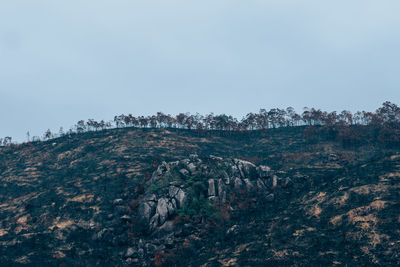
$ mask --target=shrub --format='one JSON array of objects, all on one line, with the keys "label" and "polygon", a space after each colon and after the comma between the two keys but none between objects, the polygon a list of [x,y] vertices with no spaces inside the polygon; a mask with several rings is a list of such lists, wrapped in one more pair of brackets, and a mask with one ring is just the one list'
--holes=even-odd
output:
[{"label": "shrub", "polygon": [[191,202],[187,205],[181,209],[178,210],[178,214],[181,216],[187,216],[200,215],[207,218],[212,217],[215,213],[215,212],[212,206],[209,202],[204,196],[202,193],[198,198],[193,198]]},{"label": "shrub", "polygon": [[151,184],[150,189],[150,190],[152,193],[156,193],[161,189],[167,186],[168,185],[168,181],[165,179],[161,179],[159,180],[155,183]]},{"label": "shrub", "polygon": [[164,252],[160,251],[162,252],[157,252],[154,257],[154,262],[155,266],[161,266],[166,263],[167,259],[167,257]]}]

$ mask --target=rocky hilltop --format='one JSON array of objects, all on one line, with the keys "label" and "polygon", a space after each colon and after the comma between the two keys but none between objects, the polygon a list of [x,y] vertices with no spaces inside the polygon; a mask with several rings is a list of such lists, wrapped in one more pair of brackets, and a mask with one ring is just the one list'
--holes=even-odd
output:
[{"label": "rocky hilltop", "polygon": [[347,148],[334,141],[311,141],[306,138],[302,127],[238,134],[226,135],[222,132],[208,132],[201,134],[194,131],[181,130],[125,128],[71,135],[45,142],[35,142],[0,149],[0,266],[181,266],[258,266],[281,265],[305,266],[316,265],[353,265],[398,266],[400,261],[400,151],[394,147],[386,147],[368,143]]}]

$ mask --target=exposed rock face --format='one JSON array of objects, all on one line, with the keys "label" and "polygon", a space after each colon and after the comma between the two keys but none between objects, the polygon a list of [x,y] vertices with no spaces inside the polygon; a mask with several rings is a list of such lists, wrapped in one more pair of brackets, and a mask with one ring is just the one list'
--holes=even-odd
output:
[{"label": "exposed rock face", "polygon": [[265,201],[273,201],[275,198],[272,192],[278,185],[285,186],[290,186],[292,182],[289,178],[281,179],[267,166],[257,166],[250,162],[238,159],[224,159],[219,157],[211,156],[201,159],[196,155],[192,155],[187,159],[168,163],[163,161],[153,174],[151,179],[146,186],[147,190],[144,196],[140,201],[138,210],[139,220],[146,228],[152,232],[162,229],[166,229],[170,230],[173,226],[170,222],[172,216],[186,207],[198,197],[201,195],[211,204],[224,203],[229,195],[236,192],[261,192],[265,197]]},{"label": "exposed rock face", "polygon": [[209,179],[208,182],[208,194],[209,198],[210,196],[214,196],[216,195],[215,184],[214,179]]}]

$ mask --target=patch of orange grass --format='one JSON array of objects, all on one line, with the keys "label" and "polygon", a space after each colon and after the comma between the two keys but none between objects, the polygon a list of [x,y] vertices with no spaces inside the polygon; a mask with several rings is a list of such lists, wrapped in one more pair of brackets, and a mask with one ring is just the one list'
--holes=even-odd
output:
[{"label": "patch of orange grass", "polygon": [[27,256],[23,256],[18,258],[14,261],[19,263],[22,264],[26,264],[30,263],[30,261]]},{"label": "patch of orange grass", "polygon": [[307,215],[313,216],[319,218],[319,216],[322,212],[323,211],[319,205],[317,204],[314,205],[310,208],[309,209],[307,213],[309,214]]},{"label": "patch of orange grass", "polygon": [[92,194],[86,194],[78,196],[77,196],[71,199],[66,200],[68,201],[75,202],[92,202],[93,200],[94,195]]},{"label": "patch of orange grass", "polygon": [[28,220],[28,215],[24,215],[26,216],[23,216],[19,218],[18,218],[16,222],[19,224],[26,224]]},{"label": "patch of orange grass", "polygon": [[286,250],[279,250],[281,251],[273,250],[272,251],[274,255],[273,257],[275,258],[282,259],[288,257],[290,255],[289,251],[285,249]]},{"label": "patch of orange grass", "polygon": [[347,202],[349,198],[349,194],[348,192],[344,192],[342,196],[336,197],[329,201],[329,203],[331,203],[335,205],[336,207],[340,207],[344,206]]},{"label": "patch of orange grass", "polygon": [[237,247],[236,248],[233,254],[236,256],[240,255],[242,252],[243,251],[247,248],[248,244],[242,244]]},{"label": "patch of orange grass", "polygon": [[357,187],[351,188],[350,191],[363,195],[367,195],[373,193],[383,193],[387,192],[388,186],[380,184],[379,185],[373,184],[369,184],[371,185],[365,185]]},{"label": "patch of orange grass", "polygon": [[381,210],[386,207],[387,201],[377,200],[371,202],[368,206],[364,206],[360,207],[350,210],[347,214],[349,218],[349,221],[353,223],[354,224],[358,222],[371,222],[375,225],[378,221],[378,219],[373,215],[375,214],[367,214],[368,212]]},{"label": "patch of orange grass", "polygon": [[394,180],[392,179],[396,179],[400,178],[400,172],[393,172],[395,173],[391,173],[379,176],[379,180],[382,182],[388,182]]},{"label": "patch of orange grass", "polygon": [[388,202],[386,201],[378,200],[374,200],[376,201],[371,202],[369,206],[373,209],[376,210],[381,210],[386,207]]},{"label": "patch of orange grass", "polygon": [[237,260],[236,258],[232,258],[230,259],[222,259],[218,260],[219,264],[220,262],[222,266],[237,266]]},{"label": "patch of orange grass", "polygon": [[371,231],[370,233],[367,233],[367,237],[368,237],[370,241],[369,244],[374,248],[379,244],[381,244],[383,240],[388,240],[390,237],[388,235],[384,234],[380,234],[375,231]]},{"label": "patch of orange grass", "polygon": [[9,233],[6,231],[6,230],[0,229],[0,237],[4,236],[5,235]]},{"label": "patch of orange grass", "polygon": [[312,227],[307,227],[302,229],[296,230],[293,234],[293,236],[299,237],[300,236],[304,236],[304,234],[306,231],[309,232],[315,231],[316,229]]},{"label": "patch of orange grass", "polygon": [[327,193],[325,192],[318,192],[318,194],[310,199],[306,201],[306,203],[317,202],[317,203],[321,203],[325,201],[326,201],[327,197]]},{"label": "patch of orange grass", "polygon": [[375,224],[379,221],[378,220],[373,214],[369,214],[364,216],[359,214],[360,212],[359,208],[348,211],[348,215],[349,221],[354,224],[358,223],[359,222],[370,222],[374,224]]},{"label": "patch of orange grass", "polygon": [[338,215],[334,217],[333,217],[328,221],[334,226],[336,226],[342,223],[343,215],[342,213],[342,215]]},{"label": "patch of orange grass", "polygon": [[400,155],[393,155],[389,158],[392,160],[394,160],[400,158]]},{"label": "patch of orange grass", "polygon": [[36,171],[38,169],[35,167],[29,167],[25,169],[24,172]]},{"label": "patch of orange grass", "polygon": [[51,230],[55,228],[56,227],[60,229],[64,229],[73,224],[75,222],[71,220],[66,220],[68,221],[57,222],[53,224],[53,225],[49,227]]}]

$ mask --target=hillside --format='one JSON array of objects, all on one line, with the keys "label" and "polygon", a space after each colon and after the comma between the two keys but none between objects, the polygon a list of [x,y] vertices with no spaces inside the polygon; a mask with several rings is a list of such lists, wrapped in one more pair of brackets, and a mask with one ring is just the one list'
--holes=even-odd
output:
[{"label": "hillside", "polygon": [[5,266],[29,265],[76,266],[204,266],[327,265],[362,265],[395,266],[400,264],[400,149],[369,142],[347,147],[335,141],[311,140],[305,135],[304,127],[288,127],[263,131],[228,133],[221,131],[198,132],[193,130],[132,128],[116,129],[68,135],[44,142],[35,142],[0,148],[0,263]]}]

